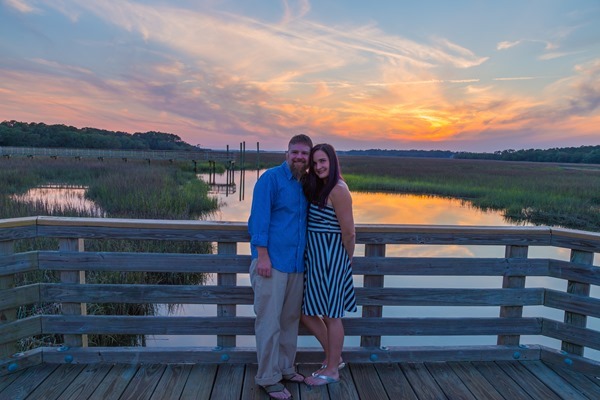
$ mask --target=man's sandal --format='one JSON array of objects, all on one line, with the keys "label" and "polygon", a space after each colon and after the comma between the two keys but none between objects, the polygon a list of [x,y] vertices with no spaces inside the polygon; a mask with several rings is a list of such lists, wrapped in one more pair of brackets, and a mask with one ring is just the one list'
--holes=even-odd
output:
[{"label": "man's sandal", "polygon": [[[266,385],[261,387],[266,391],[270,398],[281,400],[292,400],[292,395],[281,382],[271,385]],[[281,398],[280,395],[286,396]]]},{"label": "man's sandal", "polygon": [[283,380],[284,380],[295,383],[303,383],[305,378],[304,376],[296,372],[292,373],[283,375]]}]

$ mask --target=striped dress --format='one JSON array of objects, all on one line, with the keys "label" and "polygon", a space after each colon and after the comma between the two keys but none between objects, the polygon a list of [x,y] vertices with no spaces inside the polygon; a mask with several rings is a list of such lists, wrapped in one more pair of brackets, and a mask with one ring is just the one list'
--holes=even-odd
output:
[{"label": "striped dress", "polygon": [[316,204],[310,204],[308,215],[307,246],[306,251],[306,263],[302,311],[306,315],[319,315],[334,318],[340,318],[344,316],[344,312],[357,312],[351,265],[348,255],[342,243],[341,230],[334,209],[330,206],[320,209]]}]

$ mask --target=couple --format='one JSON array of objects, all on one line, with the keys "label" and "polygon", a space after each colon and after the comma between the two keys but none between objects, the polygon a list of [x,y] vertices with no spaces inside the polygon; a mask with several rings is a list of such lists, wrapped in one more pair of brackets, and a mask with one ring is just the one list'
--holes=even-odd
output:
[{"label": "couple", "polygon": [[[258,371],[254,381],[266,390],[272,399],[291,399],[291,395],[281,381],[302,382],[315,386],[339,382],[339,368],[344,366],[341,355],[344,338],[344,330],[341,319],[345,311],[352,312],[357,310],[352,279],[351,263],[355,245],[355,235],[351,197],[346,183],[342,180],[337,155],[330,144],[319,144],[313,147],[310,137],[300,134],[289,140],[285,163],[264,172],[256,183],[248,225],[251,238],[252,262],[250,268],[250,279],[254,291],[255,329],[258,363]],[[296,372],[294,364],[297,345],[299,319],[315,335],[325,352],[325,359],[321,367],[308,378]]]}]

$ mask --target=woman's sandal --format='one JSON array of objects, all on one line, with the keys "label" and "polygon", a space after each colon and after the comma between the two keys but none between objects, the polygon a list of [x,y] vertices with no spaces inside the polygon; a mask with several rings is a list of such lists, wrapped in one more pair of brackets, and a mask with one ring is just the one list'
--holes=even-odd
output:
[{"label": "woman's sandal", "polygon": [[[266,391],[270,398],[281,400],[291,400],[292,396],[285,386],[281,382],[271,385],[266,385],[261,387]],[[282,394],[287,397],[279,397],[278,394]]]},{"label": "woman's sandal", "polygon": [[[326,375],[318,374],[306,379],[305,383],[310,386],[321,386],[340,382],[340,378],[334,378]],[[315,379],[317,379],[320,381],[315,381]]]},{"label": "woman's sandal", "polygon": [[[319,373],[319,372],[327,368],[327,366],[326,364],[322,364],[319,369],[311,374],[314,378],[315,377],[320,374]],[[347,364],[343,361],[341,361],[338,365],[338,370],[339,370],[343,369],[346,365]]]}]

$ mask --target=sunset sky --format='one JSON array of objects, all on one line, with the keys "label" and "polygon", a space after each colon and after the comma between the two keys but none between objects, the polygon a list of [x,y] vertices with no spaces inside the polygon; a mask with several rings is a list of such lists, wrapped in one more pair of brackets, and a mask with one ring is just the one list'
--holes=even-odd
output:
[{"label": "sunset sky", "polygon": [[188,143],[216,149],[237,148],[243,140],[248,147],[282,151],[293,133],[309,133],[315,142],[328,142],[341,150],[379,148],[494,152],[499,150],[600,145],[600,0],[442,0],[438,1],[276,0],[0,0],[0,119],[89,127],[128,132],[158,131],[176,134]]}]

